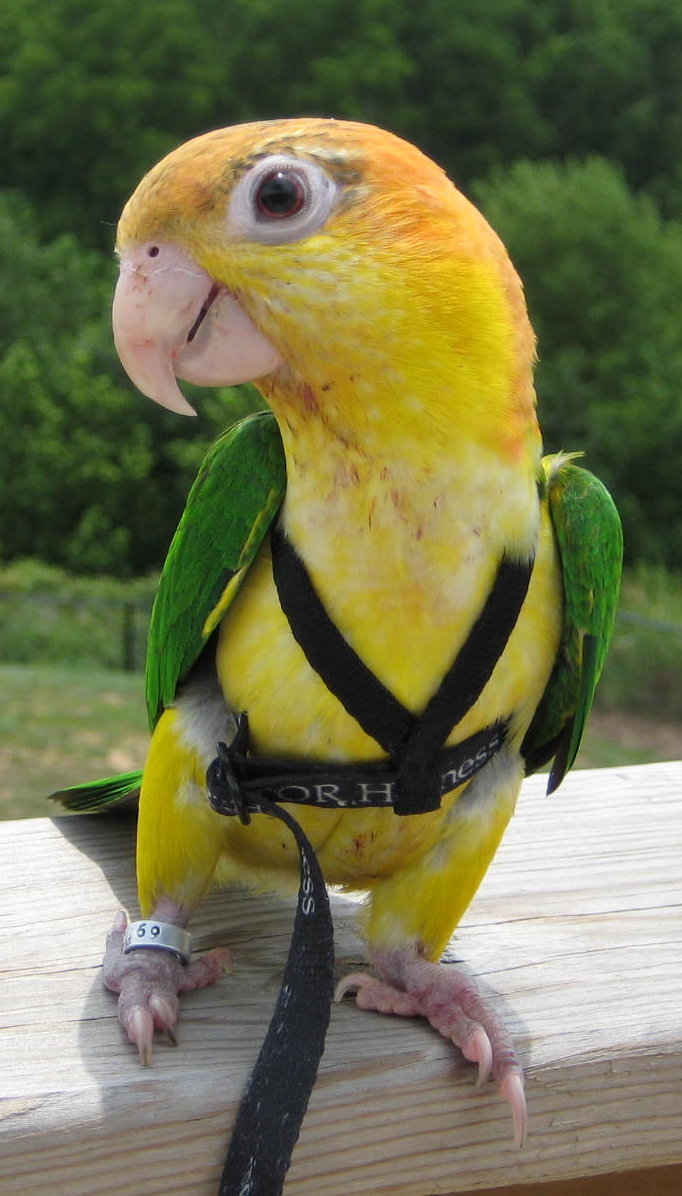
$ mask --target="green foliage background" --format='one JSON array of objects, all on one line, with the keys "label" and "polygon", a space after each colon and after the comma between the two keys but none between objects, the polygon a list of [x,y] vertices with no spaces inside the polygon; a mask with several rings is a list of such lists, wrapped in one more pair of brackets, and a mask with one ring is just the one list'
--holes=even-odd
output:
[{"label": "green foliage background", "polygon": [[161,155],[186,138],[211,127],[262,117],[315,113],[370,120],[413,140],[441,163],[498,228],[523,276],[540,345],[538,388],[547,449],[586,450],[587,462],[611,487],[624,516],[629,559],[682,566],[682,339],[679,334],[682,288],[682,7],[665,0],[389,0],[124,0],[23,0],[0,8],[0,557],[9,562],[32,556],[69,570],[131,577],[159,567],[199,458],[219,428],[257,401],[249,391],[201,393],[198,421],[188,424],[139,398],[122,375],[111,344],[108,309],[116,272],[111,250],[118,212],[139,178]]}]

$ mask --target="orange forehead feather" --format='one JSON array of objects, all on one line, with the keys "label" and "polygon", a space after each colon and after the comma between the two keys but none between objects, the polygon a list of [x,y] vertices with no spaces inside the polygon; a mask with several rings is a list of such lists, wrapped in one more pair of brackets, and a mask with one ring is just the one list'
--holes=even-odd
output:
[{"label": "orange forehead feather", "polygon": [[416,148],[384,130],[360,123],[310,118],[249,123],[209,132],[176,148],[145,176],[123,212],[119,228],[119,245],[173,232],[185,221],[223,211],[226,200],[237,178],[259,159],[269,154],[281,153],[313,159],[335,176],[361,202],[364,196],[373,198],[367,208],[370,213],[377,199],[423,222],[425,235],[434,235],[433,218],[435,211],[445,214],[457,193],[442,170]]}]

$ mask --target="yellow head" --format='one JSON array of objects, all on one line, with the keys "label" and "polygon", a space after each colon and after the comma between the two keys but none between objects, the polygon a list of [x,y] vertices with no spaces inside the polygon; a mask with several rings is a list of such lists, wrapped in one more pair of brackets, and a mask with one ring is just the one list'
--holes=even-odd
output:
[{"label": "yellow head", "polygon": [[433,162],[408,143],[372,126],[323,119],[290,119],[243,125],[206,134],[176,149],[145,177],[123,211],[116,243],[123,267],[115,308],[115,328],[123,362],[144,392],[182,410],[174,376],[216,384],[255,379],[280,421],[291,432],[313,420],[346,442],[360,446],[420,435],[451,445],[456,438],[485,442],[513,455],[538,444],[532,381],[534,340],[518,278],[497,235]]}]

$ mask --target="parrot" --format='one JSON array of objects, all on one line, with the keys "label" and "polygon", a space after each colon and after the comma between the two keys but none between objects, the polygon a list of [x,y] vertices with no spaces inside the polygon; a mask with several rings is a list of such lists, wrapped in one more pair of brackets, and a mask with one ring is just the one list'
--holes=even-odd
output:
[{"label": "parrot", "polygon": [[[505,1025],[468,973],[441,957],[497,851],[525,775],[552,761],[550,792],[574,762],[612,634],[623,550],[619,517],[607,489],[567,451],[544,457],[534,387],[536,344],[520,279],[499,236],[435,161],[393,133],[355,121],[307,117],[258,121],[207,132],[174,149],[145,175],[123,209],[115,241],[120,270],[113,306],[114,339],[123,366],[140,392],[178,414],[195,415],[177,380],[210,387],[254,383],[265,407],[228,428],[210,449],[193,485],[163,568],[150,623],[145,679],[152,740],[143,770],[60,793],[71,808],[97,809],[138,789],[137,872],[140,915],[183,934],[211,884],[289,893],[298,876],[296,848],[279,822],[258,811],[246,821],[219,815],[207,800],[206,775],[219,745],[239,744],[239,760],[283,763],[280,796],[314,848],[326,884],[366,893],[361,925],[370,965],[347,976],[338,988],[367,1010],[425,1019],[496,1085],[511,1109],[517,1143],[526,1135],[524,1073]],[[155,1031],[174,1036],[181,993],[215,982],[226,968],[226,948],[190,960],[167,950],[124,950],[128,918],[120,912],[108,937],[104,983],[119,995],[119,1020],[144,1064],[151,1060]],[[404,765],[401,743],[440,706],[440,742]],[[344,768],[362,795],[403,793],[405,806],[332,803]],[[285,602],[279,571],[306,579]],[[288,792],[330,798],[330,805],[285,800]],[[381,733],[394,714],[401,731]],[[450,703],[455,688],[469,696]]]}]

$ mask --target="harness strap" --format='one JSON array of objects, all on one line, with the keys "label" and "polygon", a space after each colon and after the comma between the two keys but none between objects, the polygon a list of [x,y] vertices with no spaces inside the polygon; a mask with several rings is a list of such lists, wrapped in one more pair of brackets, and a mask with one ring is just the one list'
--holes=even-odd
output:
[{"label": "harness strap", "polygon": [[419,813],[438,807],[442,793],[440,781],[442,770],[438,754],[445,740],[482,693],[506,645],[520,613],[529,585],[535,558],[518,562],[504,556],[488,598],[466,641],[421,715],[416,717],[400,703],[362,661],[332,622],[315,590],[306,567],[278,524],[271,533],[273,574],[279,598],[293,635],[313,668],[360,726],[390,755],[398,775],[398,791],[393,806],[398,814]]},{"label": "harness strap", "polygon": [[394,759],[399,756],[415,722],[414,716],[407,710],[369,669],[351,647],[331,619],[318,596],[303,561],[295,551],[291,543],[277,523],[271,533],[272,569],[280,603],[293,635],[311,665],[348,712],[373,739]]},{"label": "harness strap", "polygon": [[405,769],[399,770],[384,761],[359,764],[251,757],[246,754],[248,739],[248,720],[244,713],[238,719],[238,733],[229,745],[223,742],[218,743],[216,757],[207,769],[207,788],[211,803],[219,813],[237,815],[247,825],[253,813],[269,813],[272,801],[296,805],[305,804],[328,809],[391,808],[397,813],[427,812],[438,807],[443,796],[472,778],[503,747],[509,724],[502,719],[437,754],[432,783],[418,810],[409,809],[405,799]]},{"label": "harness strap", "polygon": [[409,752],[412,759],[428,758],[444,741],[478,699],[490,678],[516,624],[529,587],[533,562],[517,562],[504,557],[499,566],[492,590],[464,645],[416,724],[409,740]]}]

